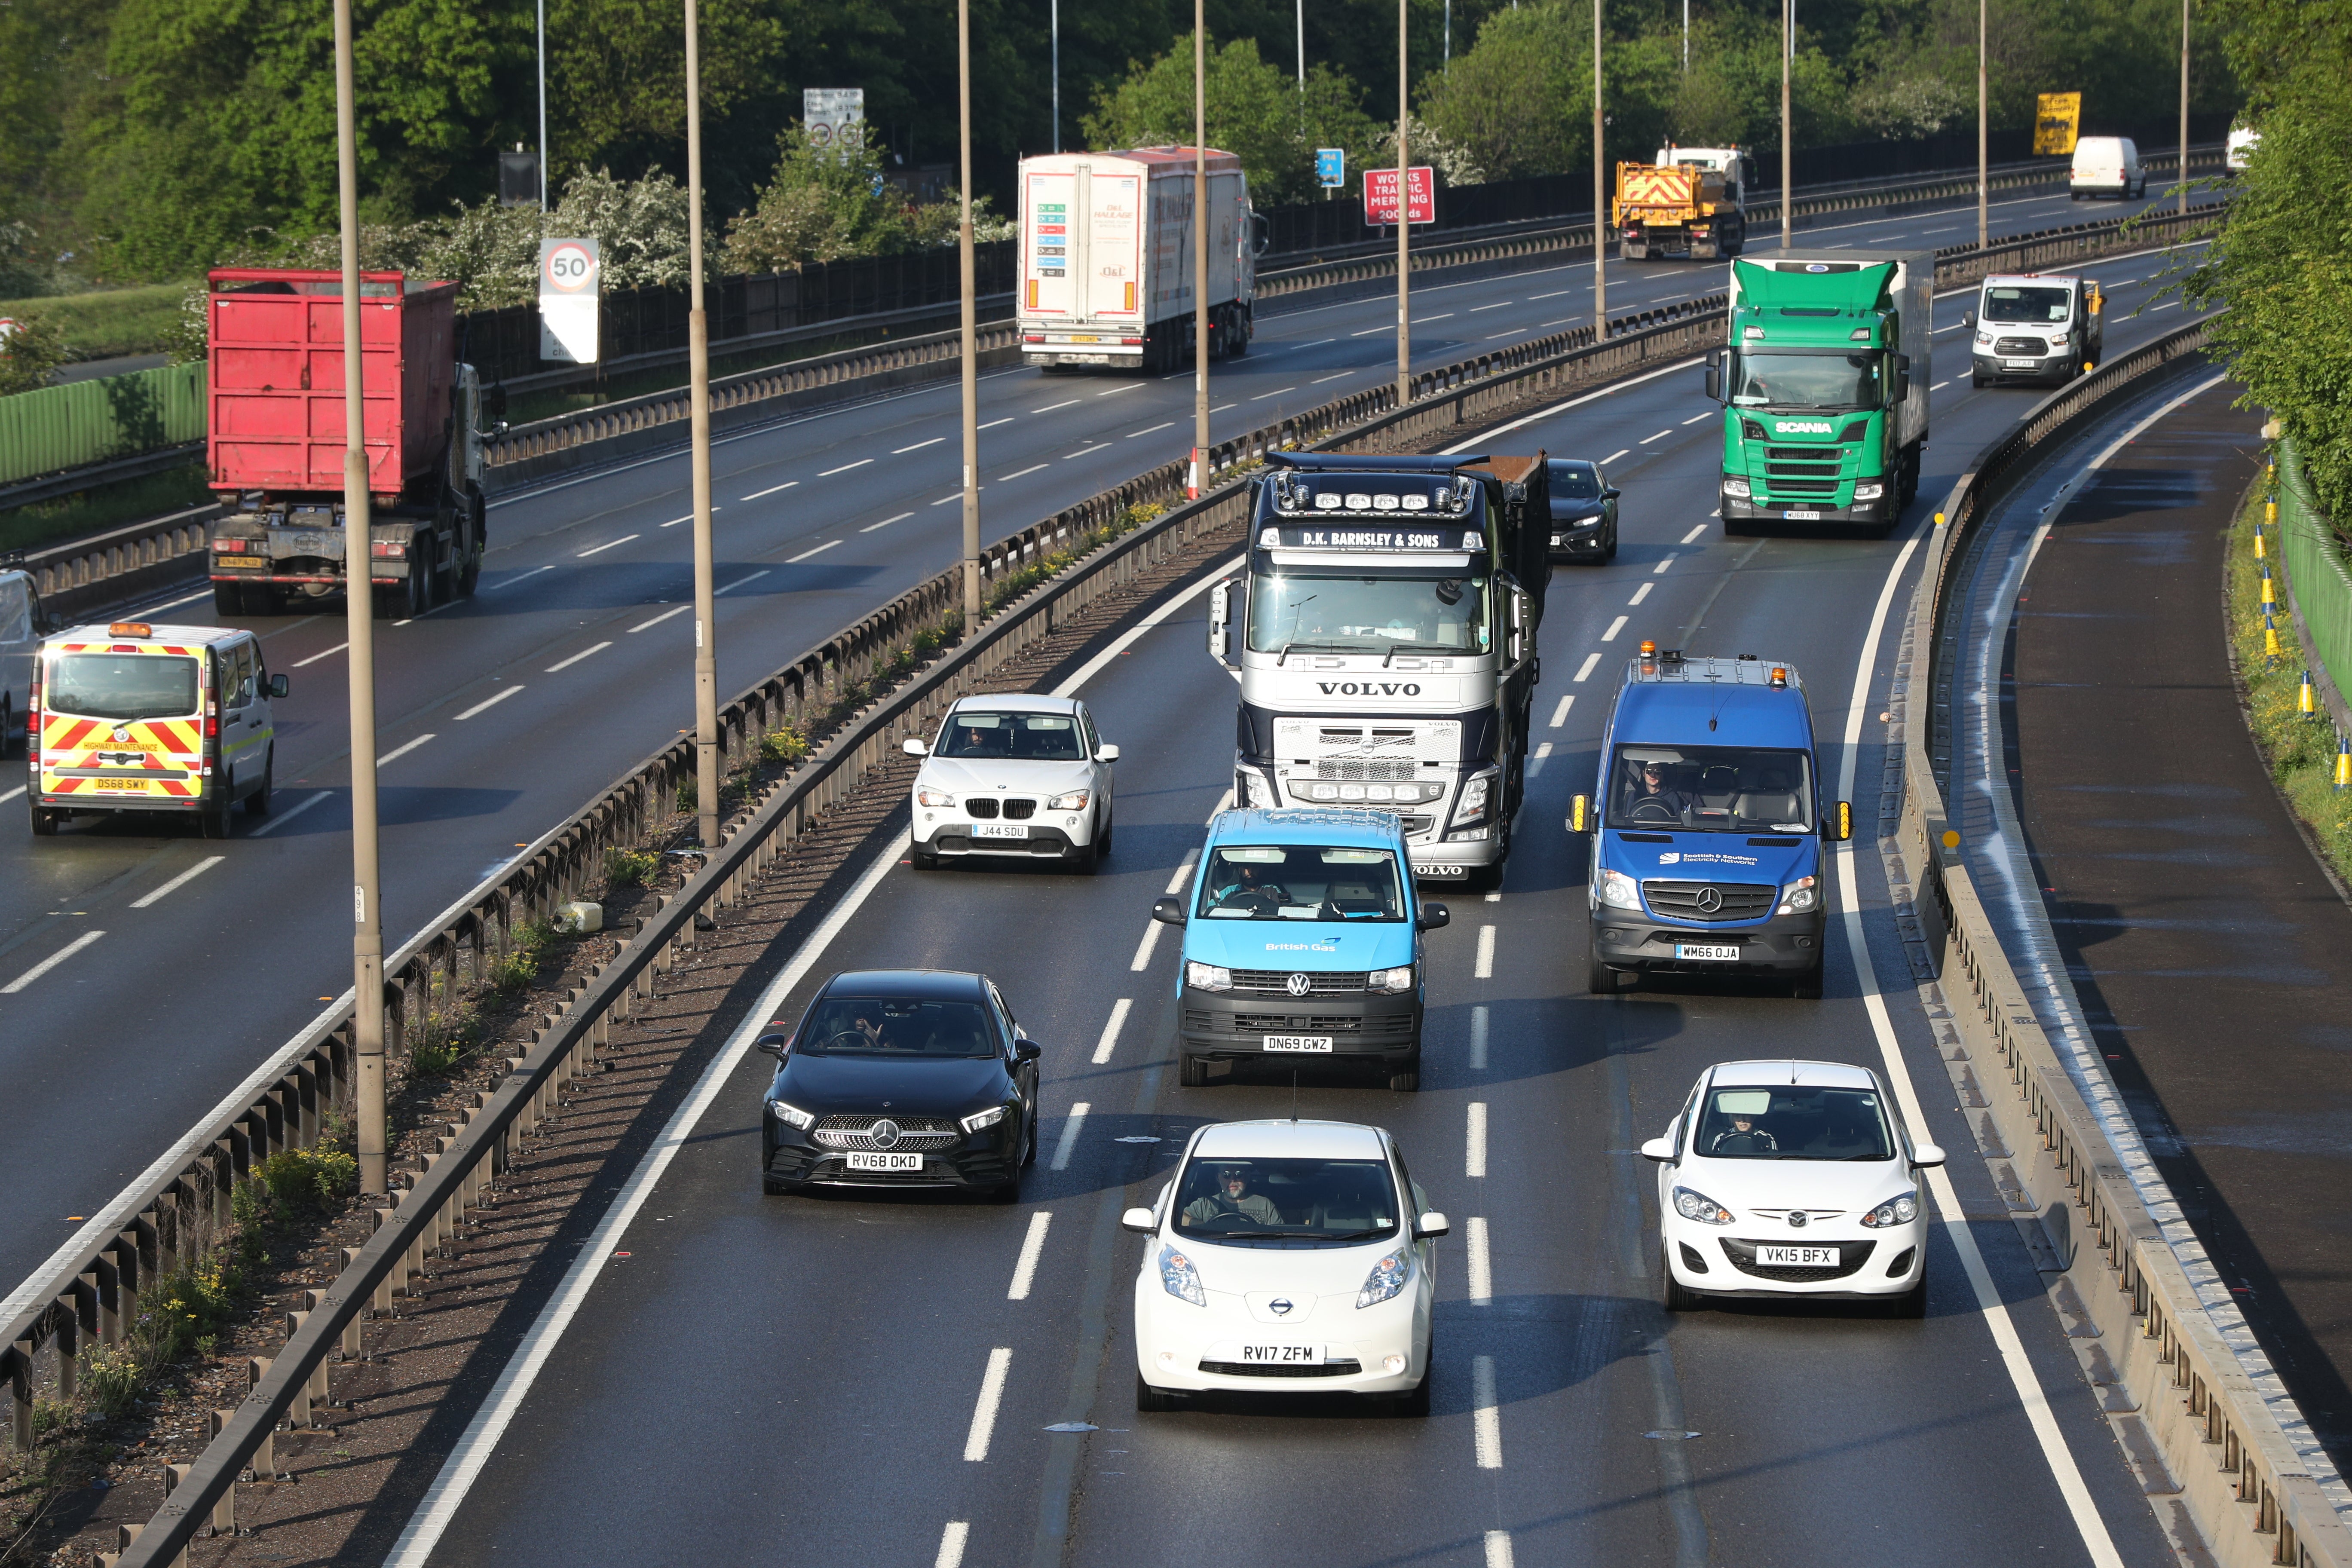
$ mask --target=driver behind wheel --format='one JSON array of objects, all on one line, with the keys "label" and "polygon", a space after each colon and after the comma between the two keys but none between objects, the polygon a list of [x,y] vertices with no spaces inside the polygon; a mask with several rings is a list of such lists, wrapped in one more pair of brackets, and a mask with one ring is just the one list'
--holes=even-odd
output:
[{"label": "driver behind wheel", "polygon": [[1275,1204],[1264,1194],[1249,1191],[1249,1175],[1245,1167],[1230,1165],[1220,1168],[1217,1185],[1211,1193],[1192,1201],[1182,1209],[1180,1223],[1184,1226],[1204,1225],[1222,1218],[1241,1216],[1258,1224],[1270,1226],[1280,1224],[1282,1217]]},{"label": "driver behind wheel", "polygon": [[[1661,818],[1661,807],[1677,819],[1685,818],[1697,806],[1696,799],[1687,792],[1668,784],[1669,764],[1651,759],[1633,767],[1626,812],[1628,816],[1643,816]],[[1647,812],[1641,811],[1645,805],[1653,808]]]}]

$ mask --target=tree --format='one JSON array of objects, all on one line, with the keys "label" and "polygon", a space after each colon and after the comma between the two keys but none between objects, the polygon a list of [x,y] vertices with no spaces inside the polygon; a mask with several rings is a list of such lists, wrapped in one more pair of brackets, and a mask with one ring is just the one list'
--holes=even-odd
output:
[{"label": "tree", "polygon": [[19,312],[9,329],[0,330],[0,395],[32,390],[47,385],[51,373],[69,357],[60,326],[37,312]]}]

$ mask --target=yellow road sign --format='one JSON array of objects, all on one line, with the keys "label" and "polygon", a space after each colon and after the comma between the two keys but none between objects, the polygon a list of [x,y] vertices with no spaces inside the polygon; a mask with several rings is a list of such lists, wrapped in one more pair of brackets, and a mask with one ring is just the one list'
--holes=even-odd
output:
[{"label": "yellow road sign", "polygon": [[2035,155],[2071,155],[2075,148],[2080,123],[2081,96],[2080,92],[2038,94],[2037,117],[2033,151]]}]

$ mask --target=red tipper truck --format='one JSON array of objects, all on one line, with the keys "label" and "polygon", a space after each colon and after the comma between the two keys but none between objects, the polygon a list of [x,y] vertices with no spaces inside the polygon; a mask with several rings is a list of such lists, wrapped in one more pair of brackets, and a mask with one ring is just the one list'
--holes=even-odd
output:
[{"label": "red tipper truck", "polygon": [[[226,510],[210,531],[210,574],[221,614],[282,614],[344,589],[351,550],[343,529],[345,424],[341,274],[328,270],[226,268],[211,271],[208,307],[210,488],[221,493]],[[378,616],[405,617],[475,591],[485,548],[485,504],[480,484],[482,393],[474,370],[455,357],[455,283],[414,281],[396,272],[362,274],[363,426],[372,511],[366,552]]]}]

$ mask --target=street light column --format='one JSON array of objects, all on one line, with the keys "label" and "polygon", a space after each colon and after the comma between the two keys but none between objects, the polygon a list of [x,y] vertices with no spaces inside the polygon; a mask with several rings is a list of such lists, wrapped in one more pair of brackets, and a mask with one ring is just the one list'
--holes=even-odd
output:
[{"label": "street light column", "polygon": [[975,265],[971,197],[971,101],[969,0],[958,0],[958,37],[960,182],[959,258],[961,298],[961,401],[962,455],[962,547],[964,564],[964,637],[977,634],[982,605],[977,422]]},{"label": "street light column", "polygon": [[712,521],[708,328],[704,288],[698,0],[684,0],[690,288],[689,349],[695,647],[693,667],[696,736],[696,776],[698,840],[709,852],[719,847],[719,753],[716,698],[714,552]]},{"label": "street light column", "polygon": [[1194,51],[1195,57],[1195,175],[1193,192],[1194,268],[1193,271],[1195,373],[1193,420],[1192,494],[1199,495],[1207,489],[1210,477],[1209,371],[1212,332],[1208,304],[1210,252],[1210,211],[1206,169],[1205,104],[1205,0],[1195,0]]},{"label": "street light column", "polygon": [[1399,0],[1397,171],[1395,199],[1397,257],[1396,406],[1401,410],[1411,402],[1410,292],[1409,112],[1409,0]]},{"label": "street light column", "polygon": [[1794,0],[1783,0],[1784,20],[1784,40],[1781,81],[1780,172],[1780,209],[1782,249],[1789,248],[1791,242],[1792,222],[1790,182],[1791,178],[1791,72],[1793,55],[1793,26]]}]

